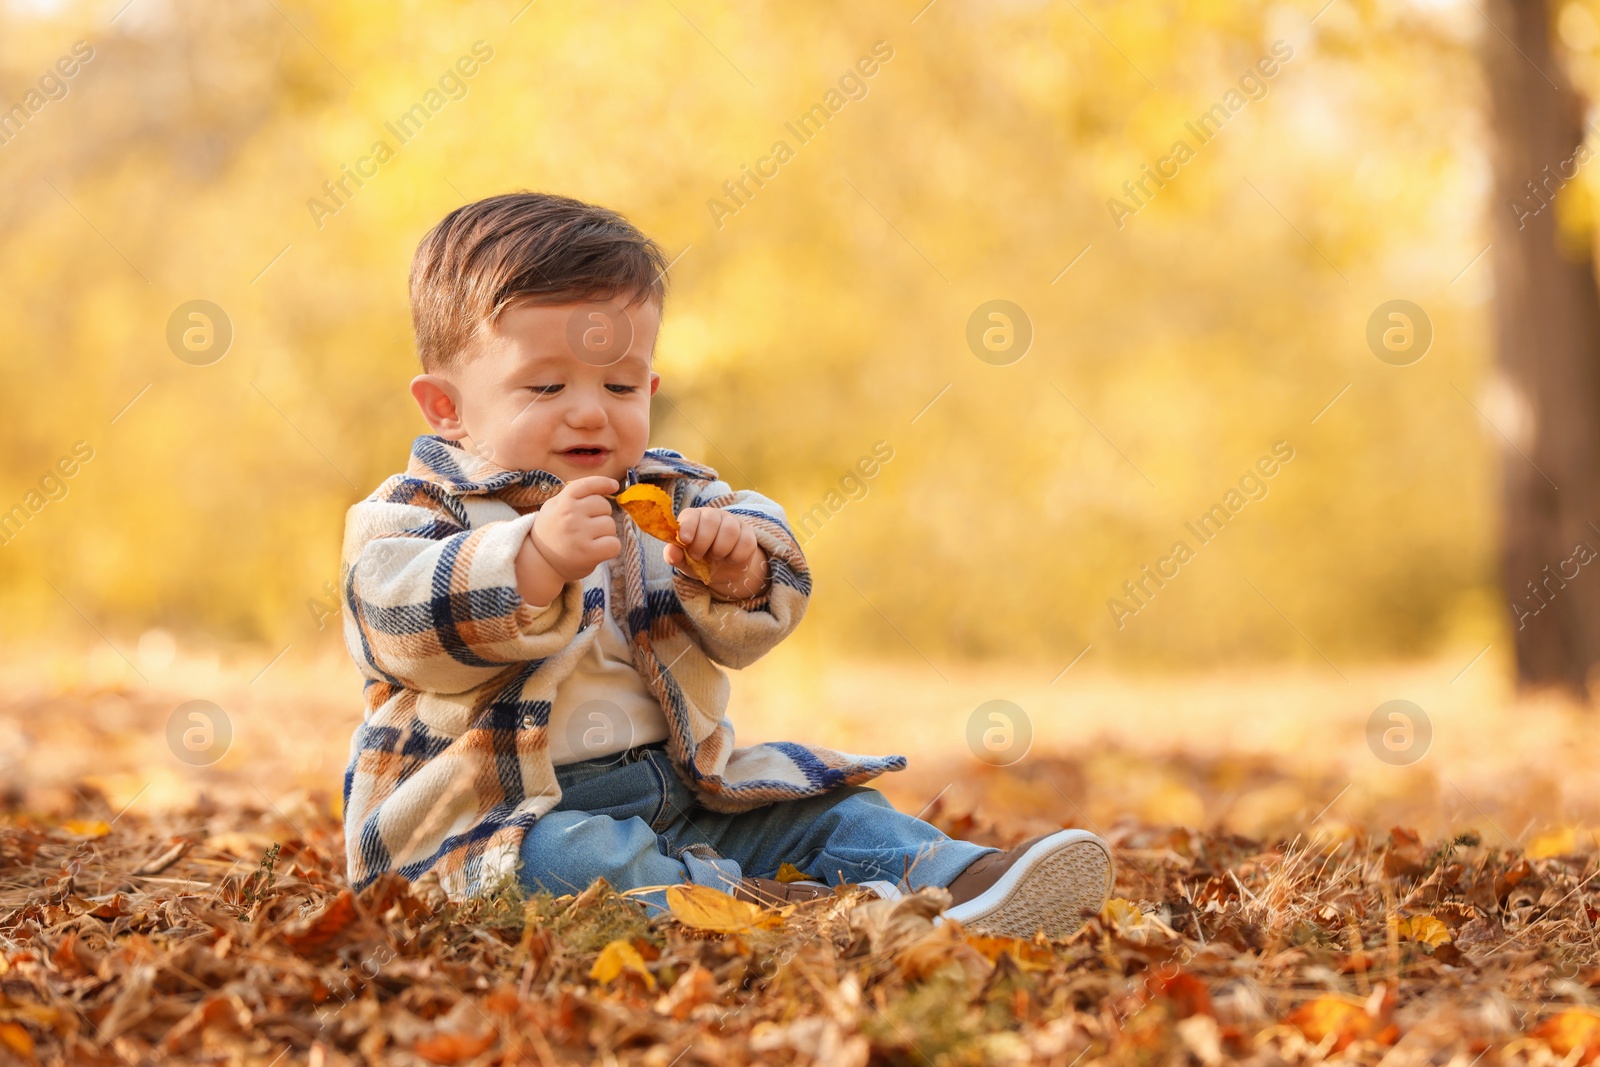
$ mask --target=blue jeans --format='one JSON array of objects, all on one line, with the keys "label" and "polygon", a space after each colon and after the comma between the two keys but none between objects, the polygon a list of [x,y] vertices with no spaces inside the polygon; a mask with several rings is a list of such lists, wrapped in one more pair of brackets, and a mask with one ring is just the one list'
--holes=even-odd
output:
[{"label": "blue jeans", "polygon": [[[529,892],[578,893],[601,875],[618,891],[691,882],[729,891],[745,875],[773,878],[784,861],[826,885],[884,880],[907,892],[930,885],[946,886],[978,856],[1000,850],[950,838],[931,824],[896,810],[880,791],[864,786],[843,786],[820,796],[774,803],[741,813],[719,813],[701,806],[670,764],[664,741],[623,753],[555,767],[562,799],[527,831],[521,850],[521,883]],[[664,888],[632,895],[654,911],[666,909]]]}]

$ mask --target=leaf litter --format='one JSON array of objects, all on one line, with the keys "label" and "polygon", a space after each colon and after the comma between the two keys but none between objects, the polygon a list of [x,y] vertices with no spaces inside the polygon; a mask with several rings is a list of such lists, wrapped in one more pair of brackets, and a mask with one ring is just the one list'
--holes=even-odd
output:
[{"label": "leaf litter", "polygon": [[[446,901],[435,880],[386,875],[357,894],[344,881],[342,828],[324,803],[297,807],[292,826],[240,807],[192,817],[122,814],[108,821],[86,793],[80,810],[48,816],[12,808],[0,813],[0,1062],[81,1065],[171,1063],[743,1065],[747,1064],[1296,1064],[1321,1062],[1576,1065],[1600,1060],[1600,858],[1594,850],[1504,850],[1467,833],[1432,842],[1403,827],[1281,840],[1124,821],[1107,832],[1119,861],[1114,897],[1065,940],[1002,938],[934,920],[949,894],[934,887],[889,902],[850,886],[820,899],[768,909],[697,886],[673,887],[668,912],[654,916],[601,880],[574,895],[524,894],[512,885],[466,905]],[[929,817],[954,834],[970,816],[935,810]]]}]

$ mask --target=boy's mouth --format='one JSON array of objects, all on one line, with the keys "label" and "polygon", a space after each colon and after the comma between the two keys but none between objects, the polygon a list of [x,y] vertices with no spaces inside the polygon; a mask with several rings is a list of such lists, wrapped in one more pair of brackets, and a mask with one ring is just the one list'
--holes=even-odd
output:
[{"label": "boy's mouth", "polygon": [[571,462],[586,465],[597,464],[604,461],[608,454],[607,450],[599,446],[580,446],[561,451],[559,454]]}]

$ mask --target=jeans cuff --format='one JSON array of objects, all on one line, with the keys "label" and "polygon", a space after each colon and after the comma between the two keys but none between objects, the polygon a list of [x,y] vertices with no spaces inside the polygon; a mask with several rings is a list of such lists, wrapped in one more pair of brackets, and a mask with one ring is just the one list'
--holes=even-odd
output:
[{"label": "jeans cuff", "polygon": [[[730,894],[743,878],[742,868],[736,860],[722,856],[710,845],[703,843],[693,843],[669,851],[667,855],[683,864],[686,872],[685,883],[700,885]],[[662,889],[631,896],[635,900],[647,906],[652,915],[667,912],[666,890]]]},{"label": "jeans cuff", "polygon": [[912,866],[908,877],[901,879],[901,888],[913,891],[928,886],[946,887],[974,861],[981,856],[1004,850],[957,839],[936,842],[929,851],[921,853]]}]

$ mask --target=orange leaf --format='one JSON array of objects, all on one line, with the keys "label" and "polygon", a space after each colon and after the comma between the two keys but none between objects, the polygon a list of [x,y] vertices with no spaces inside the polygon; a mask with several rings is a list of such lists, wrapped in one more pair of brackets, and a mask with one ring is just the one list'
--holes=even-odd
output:
[{"label": "orange leaf", "polygon": [[1334,1039],[1330,1051],[1341,1051],[1356,1040],[1371,1039],[1384,1042],[1394,1034],[1393,1027],[1387,1027],[1380,1018],[1374,1016],[1361,1001],[1326,994],[1301,1006],[1289,1015],[1287,1021],[1298,1028],[1310,1041],[1320,1044],[1330,1037]]},{"label": "orange leaf", "polygon": [[1600,1055],[1600,1015],[1592,1011],[1577,1009],[1568,1009],[1545,1020],[1532,1032],[1534,1036],[1546,1042],[1554,1053],[1564,1057],[1576,1050],[1585,1050],[1579,1062],[1590,1062]]},{"label": "orange leaf", "polygon": [[1054,953],[1047,947],[1036,945],[1027,939],[1012,937],[967,934],[965,942],[992,963],[997,963],[1000,955],[1008,953],[1023,971],[1048,970],[1055,960]]},{"label": "orange leaf", "polygon": [[34,1042],[28,1031],[15,1022],[0,1022],[0,1046],[7,1048],[19,1056],[31,1062],[35,1060]]},{"label": "orange leaf", "polygon": [[303,956],[313,955],[332,947],[346,930],[360,918],[351,889],[346,888],[313,916],[293,924],[284,931],[283,938],[296,955]]},{"label": "orange leaf", "polygon": [[[679,523],[672,510],[671,499],[665,491],[652,484],[638,483],[619,493],[614,499],[643,531],[656,539],[682,546]],[[710,582],[711,568],[706,561],[693,558],[685,551],[685,564],[701,582]]]},{"label": "orange leaf", "polygon": [[659,998],[654,1007],[657,1013],[670,1016],[680,1022],[686,1019],[695,1007],[717,1000],[717,985],[714,975],[706,968],[697,963],[691,965],[690,970],[680,976],[670,989]]},{"label": "orange leaf", "polygon": [[442,1033],[419,1038],[414,1046],[417,1054],[435,1064],[453,1065],[476,1056],[486,1050],[497,1038],[497,1032],[492,1031],[481,1035],[454,1033]]},{"label": "orange leaf", "polygon": [[646,483],[638,483],[619,493],[614,499],[644,532],[659,540],[677,543],[679,536],[679,524],[672,510],[671,500],[667,493],[657,486]]},{"label": "orange leaf", "polygon": [[1152,991],[1172,1002],[1177,1017],[1184,1018],[1199,1014],[1213,1015],[1214,1011],[1208,988],[1204,982],[1192,974],[1179,970],[1170,977],[1162,977],[1159,973],[1151,983]]}]

